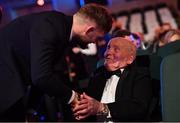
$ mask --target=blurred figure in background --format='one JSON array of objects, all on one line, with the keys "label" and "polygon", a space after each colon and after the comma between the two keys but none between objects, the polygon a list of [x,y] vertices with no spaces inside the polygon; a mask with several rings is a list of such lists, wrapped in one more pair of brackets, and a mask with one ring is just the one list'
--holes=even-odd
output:
[{"label": "blurred figure in background", "polygon": [[180,52],[180,34],[179,30],[171,29],[167,31],[166,31],[160,35],[159,40],[159,47],[156,54],[159,56],[161,56],[163,59],[166,55],[167,56],[174,53]]},{"label": "blurred figure in background", "polygon": [[170,29],[164,32],[160,35],[158,41],[159,39],[159,47],[161,47],[169,43],[176,41],[180,39],[180,32],[178,30],[172,29]]},{"label": "blurred figure in background", "polygon": [[136,32],[135,34],[139,37],[141,43],[139,44],[141,44],[140,47],[142,50],[148,50],[148,49],[151,45],[151,43],[147,41],[145,41],[144,34],[140,32]]},{"label": "blurred figure in background", "polygon": [[173,28],[172,27],[171,24],[167,22],[168,23],[163,23],[159,28],[155,29],[155,35],[156,33],[155,38],[158,38],[160,34],[164,33],[164,32],[169,30]]},{"label": "blurred figure in background", "polygon": [[141,42],[141,38],[135,33],[131,33],[130,31],[126,30],[121,30],[119,29],[118,31],[118,29],[112,33],[112,37],[118,37],[116,36],[121,37],[122,37],[127,39],[131,41],[132,43],[133,41],[133,43],[136,47],[138,49],[142,49],[141,45],[142,47]]},{"label": "blurred figure in background", "polygon": [[97,41],[98,50],[98,54],[100,55],[98,55],[100,59],[104,57],[104,53],[106,49],[108,43],[112,36],[112,34],[118,30],[121,30],[122,29],[122,25],[120,21],[117,21],[117,15],[113,14],[112,15],[112,26],[110,31],[105,35],[104,40],[102,40],[98,42]]},{"label": "blurred figure in background", "polygon": [[117,19],[117,15],[113,14],[112,15],[112,27],[110,31],[109,32],[110,36],[111,35],[117,30],[122,29],[122,25],[119,20],[118,22]]},{"label": "blurred figure in background", "polygon": [[170,24],[171,23],[166,22],[168,23],[163,23],[159,28],[155,29],[155,37],[153,43],[150,48],[150,49],[152,53],[156,53],[160,45],[161,45],[159,41],[160,41],[159,38],[160,40],[160,36],[161,38],[163,34],[164,35],[165,32],[173,28],[172,27]]}]

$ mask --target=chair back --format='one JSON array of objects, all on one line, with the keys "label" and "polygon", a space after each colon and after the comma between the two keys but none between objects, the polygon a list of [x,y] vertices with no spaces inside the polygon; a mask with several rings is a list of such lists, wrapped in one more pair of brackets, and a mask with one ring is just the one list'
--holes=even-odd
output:
[{"label": "chair back", "polygon": [[163,58],[169,55],[180,52],[180,40],[178,40],[167,44],[164,46],[159,48],[157,52],[157,55],[162,57]]},{"label": "chair back", "polygon": [[180,121],[180,84],[180,64],[179,66],[180,60],[180,53],[176,53],[168,56],[164,58],[161,64],[160,72],[161,88],[161,97],[162,119],[164,122],[168,121],[168,122],[172,121],[170,122],[176,121]]}]

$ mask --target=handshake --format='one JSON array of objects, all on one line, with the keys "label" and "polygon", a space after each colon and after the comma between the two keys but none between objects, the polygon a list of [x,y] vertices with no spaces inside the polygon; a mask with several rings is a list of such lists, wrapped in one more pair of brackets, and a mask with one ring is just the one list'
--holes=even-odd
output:
[{"label": "handshake", "polygon": [[84,93],[80,95],[81,94],[75,93],[75,95],[74,99],[71,103],[71,107],[73,112],[73,114],[76,120],[80,120],[84,119],[89,116],[94,115],[100,115],[107,116],[109,112],[108,106],[107,105],[100,102]]}]

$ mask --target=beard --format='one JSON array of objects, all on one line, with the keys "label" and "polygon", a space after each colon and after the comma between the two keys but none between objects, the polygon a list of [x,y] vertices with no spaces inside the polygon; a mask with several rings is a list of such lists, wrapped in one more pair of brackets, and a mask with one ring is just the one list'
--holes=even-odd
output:
[{"label": "beard", "polygon": [[89,43],[85,38],[81,36],[76,34],[76,35],[73,36],[71,40],[72,43],[75,44],[84,49],[85,48],[86,48],[88,43]]}]

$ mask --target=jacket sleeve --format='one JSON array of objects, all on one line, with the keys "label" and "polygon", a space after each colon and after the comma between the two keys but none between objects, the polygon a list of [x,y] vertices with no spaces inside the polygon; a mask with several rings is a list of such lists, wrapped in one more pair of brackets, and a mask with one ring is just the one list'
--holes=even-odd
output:
[{"label": "jacket sleeve", "polygon": [[[111,115],[113,119],[117,119],[121,121],[144,121],[147,115],[150,99],[151,101],[152,93],[152,88],[148,70],[143,68],[138,70],[137,69],[136,73],[133,78],[135,78],[131,81],[134,81],[131,87],[133,88],[129,89],[132,91],[130,95],[131,96],[123,96],[117,99],[115,103],[112,103],[108,104],[109,109],[111,113]],[[125,94],[125,91],[124,92]]]},{"label": "jacket sleeve", "polygon": [[72,90],[63,84],[62,80],[59,74],[54,72],[53,67],[54,59],[56,51],[55,48],[57,41],[57,33],[54,28],[52,24],[47,20],[42,20],[44,21],[40,21],[34,25],[31,29],[30,33],[31,49],[31,76],[33,84],[34,84],[37,86],[44,92],[51,96],[55,96],[59,98],[66,103],[68,102],[72,94]]}]

